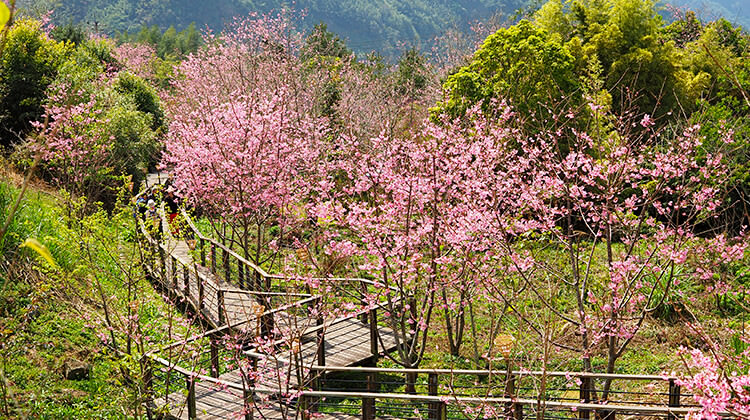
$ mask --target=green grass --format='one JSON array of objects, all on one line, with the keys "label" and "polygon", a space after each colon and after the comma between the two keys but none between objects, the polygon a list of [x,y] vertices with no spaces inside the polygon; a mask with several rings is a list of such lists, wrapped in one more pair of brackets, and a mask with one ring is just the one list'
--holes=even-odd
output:
[{"label": "green grass", "polygon": [[[126,349],[124,320],[129,311],[137,313],[145,340],[145,351],[170,342],[186,328],[179,315],[150,285],[140,267],[132,217],[127,207],[111,214],[101,211],[90,213],[79,219],[69,219],[59,198],[39,191],[29,190],[7,233],[0,245],[0,377],[8,385],[0,390],[0,417],[18,417],[60,419],[118,419],[144,416],[137,393],[140,375],[136,361],[141,352],[133,344],[130,357],[119,354],[103,343],[101,333],[107,333],[101,295],[105,295],[119,349]],[[77,381],[66,380],[63,375],[63,364],[70,359],[81,361],[91,366],[89,378]],[[52,267],[32,251],[17,246],[28,237],[36,238],[49,248],[58,267]],[[0,215],[3,219],[18,190],[6,183],[0,183]]]}]

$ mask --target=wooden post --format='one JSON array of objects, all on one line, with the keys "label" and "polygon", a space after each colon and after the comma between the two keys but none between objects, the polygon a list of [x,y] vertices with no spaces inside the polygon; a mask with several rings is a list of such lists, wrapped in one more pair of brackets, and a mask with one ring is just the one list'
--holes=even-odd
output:
[{"label": "wooden post", "polygon": [[370,340],[370,350],[375,362],[376,364],[379,353],[378,348],[378,342],[377,319],[377,310],[373,307],[369,312],[369,318]]},{"label": "wooden post", "polygon": [[[523,418],[523,410],[521,404],[513,403],[506,403],[505,408],[505,417],[520,420]],[[506,378],[506,382],[504,394],[506,398],[514,398],[516,393],[516,376],[512,374],[509,367]]]},{"label": "wooden post", "polygon": [[189,297],[191,296],[190,289],[190,279],[189,277],[190,275],[188,267],[185,265],[183,265],[183,274],[184,288],[185,294],[188,298]]},{"label": "wooden post", "polygon": [[216,275],[216,248],[214,244],[212,242],[211,247],[210,253],[211,263],[211,272]]},{"label": "wooden post", "polygon": [[252,375],[248,375],[247,381],[250,387],[254,387],[255,385],[255,379],[257,375],[258,367],[258,359],[254,356],[250,356],[250,363],[252,371]]},{"label": "wooden post", "polygon": [[[446,403],[442,401],[437,401],[435,402],[431,402],[429,405],[428,420],[445,420],[446,416]],[[428,373],[428,395],[433,396],[438,396],[438,375],[435,373]]]},{"label": "wooden post", "polygon": [[253,290],[257,291],[261,291],[263,287],[261,272],[255,271],[255,284]]},{"label": "wooden post", "polygon": [[[362,398],[362,420],[375,420],[375,399],[370,397],[366,398]],[[367,377],[367,391],[371,393],[377,391],[376,376],[377,372],[368,372]]]},{"label": "wooden post", "polygon": [[204,309],[205,291],[204,286],[204,282],[198,271],[197,266],[194,266],[196,278],[196,281],[198,285],[199,312],[203,313],[202,312]]},{"label": "wooden post", "polygon": [[303,394],[301,397],[301,401],[302,417],[303,420],[309,420],[313,417],[311,416],[312,408],[310,402],[310,397],[306,395]]},{"label": "wooden post", "polygon": [[272,338],[273,334],[274,325],[274,321],[273,314],[269,312],[267,307],[261,316],[261,337]]},{"label": "wooden post", "polygon": [[[320,328],[317,332],[317,364],[321,366],[325,366],[326,362],[325,353],[325,341],[324,328]],[[322,327],[324,322],[322,317],[318,316],[316,319],[316,324],[318,327]]]},{"label": "wooden post", "polygon": [[274,316],[271,312],[273,308],[271,307],[270,300],[270,296],[266,299],[260,298],[264,310],[261,316],[261,336],[271,338],[273,337],[274,323]]},{"label": "wooden post", "polygon": [[153,372],[152,359],[149,357],[142,357],[143,383],[143,391],[146,398],[147,404],[151,402],[153,398]]},{"label": "wooden post", "polygon": [[143,374],[143,378],[142,393],[144,397],[144,403],[147,417],[151,418],[155,417],[153,411],[155,407],[154,401],[153,380],[153,373],[152,358],[145,356],[141,358],[141,363]]},{"label": "wooden post", "polygon": [[[579,400],[584,403],[589,403],[591,400],[590,394],[591,396],[592,381],[591,377],[585,376],[581,378],[579,394]],[[584,419],[590,419],[590,410],[586,409],[579,409],[579,418]]]},{"label": "wooden post", "polygon": [[223,326],[224,324],[224,290],[218,287],[217,292],[218,318],[217,323],[218,321],[218,326]]},{"label": "wooden post", "polygon": [[176,271],[177,261],[176,259],[173,255],[171,258],[171,268],[170,272],[172,287],[173,291],[176,293],[178,289],[177,286],[177,269]]},{"label": "wooden post", "polygon": [[246,387],[244,387],[243,390],[244,412],[244,420],[253,420],[253,403],[254,405],[253,396],[253,392]]},{"label": "wooden post", "polygon": [[160,259],[161,264],[160,265],[161,273],[161,277],[160,281],[162,285],[165,285],[166,281],[166,262],[165,253],[162,247],[157,244],[158,251]]},{"label": "wooden post", "polygon": [[211,337],[210,342],[210,353],[211,373],[211,377],[218,378],[220,374],[219,357],[219,348],[217,340]]},{"label": "wooden post", "polygon": [[200,238],[200,259],[201,263],[205,268],[206,263],[206,259],[205,240],[202,238]]},{"label": "wooden post", "polygon": [[417,373],[411,372],[407,372],[405,375],[405,392],[409,394],[416,394],[416,387],[415,387],[417,380]]},{"label": "wooden post", "polygon": [[193,377],[187,376],[186,381],[188,392],[187,401],[188,415],[188,419],[193,420],[197,419],[196,399],[195,386],[195,382]]},{"label": "wooden post", "polygon": [[[313,368],[310,370],[311,380],[312,378],[311,385],[313,391],[321,391],[323,388],[323,370]],[[308,402],[308,410],[313,411],[319,411],[320,397],[309,397]],[[302,378],[302,374],[300,370],[300,378]],[[299,389],[302,389],[301,385]]]},{"label": "wooden post", "polygon": [[223,253],[222,258],[223,256],[223,264],[225,277],[225,281],[229,284],[231,284],[231,273],[230,264],[229,253],[226,249],[222,249]]},{"label": "wooden post", "polygon": [[[669,396],[668,407],[680,407],[680,402],[681,390],[680,385],[676,384],[674,379],[669,379]],[[677,416],[669,412],[668,416],[668,420],[676,420]]]}]

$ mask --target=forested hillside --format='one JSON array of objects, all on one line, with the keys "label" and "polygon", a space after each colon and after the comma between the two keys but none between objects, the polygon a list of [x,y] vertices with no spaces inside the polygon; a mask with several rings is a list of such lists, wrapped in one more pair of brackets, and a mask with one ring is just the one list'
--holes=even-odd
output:
[{"label": "forested hillside", "polygon": [[[549,0],[514,20],[447,33],[432,54],[404,45],[453,19],[491,10],[495,2],[444,2],[314,3],[312,31],[284,11],[262,15],[244,14],[253,7],[270,8],[270,3],[204,3],[192,9],[176,2],[86,2],[60,3],[58,20],[100,21],[98,32],[89,24],[51,25],[47,15],[17,9],[15,0],[0,3],[0,418],[182,418],[375,419],[625,419],[634,414],[677,420],[750,418],[750,141],[750,34],[729,19],[704,19],[700,12],[663,8],[652,0]],[[394,59],[350,53],[365,47],[340,27],[357,28],[362,39],[390,41]],[[201,35],[188,21],[217,22],[235,13],[243,14],[223,31]],[[131,36],[101,36],[118,25]]]},{"label": "forested hillside", "polygon": [[672,3],[685,7],[688,7],[697,12],[702,19],[711,20],[721,17],[723,17],[731,22],[744,26],[746,28],[750,27],[750,3],[744,0],[681,0],[672,2]]},{"label": "forested hillside", "polygon": [[[295,3],[294,9],[307,11],[303,26],[308,28],[322,21],[328,25],[329,29],[347,39],[353,50],[368,52],[374,49],[386,53],[404,44],[417,44],[430,40],[452,25],[460,25],[501,12],[511,14],[525,4],[525,0],[418,0],[412,1],[388,0],[384,1],[366,0],[339,1],[327,0],[303,0]],[[235,16],[246,15],[251,12],[266,12],[282,8],[287,3],[277,0],[222,0],[209,2],[190,0],[148,0],[144,1],[126,0],[74,0],[70,1],[48,0],[23,0],[18,3],[23,7],[32,6],[38,9],[54,9],[54,20],[57,24],[72,22],[97,22],[101,31],[112,34],[117,31],[137,31],[144,25],[157,25],[165,29],[173,24],[178,29],[186,28],[193,21],[200,29],[206,25],[215,30],[221,30]]]}]

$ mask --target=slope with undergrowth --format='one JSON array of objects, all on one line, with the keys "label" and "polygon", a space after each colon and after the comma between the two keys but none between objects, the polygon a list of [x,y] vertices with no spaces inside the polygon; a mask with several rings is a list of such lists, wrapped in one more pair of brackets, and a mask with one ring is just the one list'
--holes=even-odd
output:
[{"label": "slope with undergrowth", "polygon": [[[147,280],[140,265],[140,252],[134,240],[134,223],[128,209],[123,207],[111,214],[101,211],[78,215],[74,200],[42,188],[31,186],[13,219],[8,232],[0,243],[0,388],[0,418],[121,418],[144,415],[140,387],[142,375],[138,361],[141,354],[159,344],[169,341],[174,334],[186,334],[187,324],[172,304],[164,301]],[[19,192],[13,176],[6,174],[0,184],[0,214],[4,221],[11,204]],[[29,247],[18,247],[28,238],[35,238],[49,251],[52,261],[43,258],[39,252]],[[82,379],[66,379],[66,367],[84,366]]]}]

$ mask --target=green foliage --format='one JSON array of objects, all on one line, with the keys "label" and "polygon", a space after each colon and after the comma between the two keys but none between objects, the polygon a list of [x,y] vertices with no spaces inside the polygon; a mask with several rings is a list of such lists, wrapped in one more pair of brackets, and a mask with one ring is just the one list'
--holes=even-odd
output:
[{"label": "green foliage", "polygon": [[5,47],[0,58],[0,145],[7,146],[17,143],[22,140],[31,128],[30,122],[37,120],[42,114],[47,88],[56,77],[58,68],[71,49],[70,45],[54,41],[45,35],[38,21],[24,19],[15,22],[8,33]]},{"label": "green foliage", "polygon": [[569,17],[565,12],[564,7],[561,0],[551,0],[543,5],[534,15],[534,23],[542,29],[546,31],[553,36],[558,36],[558,42],[567,41],[567,39],[572,33],[572,27]]},{"label": "green foliage", "polygon": [[0,2],[0,30],[2,30],[8,21],[10,17],[10,11],[7,6],[4,2]]},{"label": "green foliage", "polygon": [[701,154],[706,155],[712,154],[724,146],[724,140],[728,132],[733,133],[734,144],[727,154],[724,162],[730,169],[731,187],[726,193],[725,205],[720,210],[714,223],[720,226],[726,226],[735,231],[739,231],[740,227],[747,223],[745,205],[750,199],[750,118],[746,112],[738,113],[734,110],[741,106],[732,98],[728,98],[717,104],[704,103],[701,110],[691,116],[690,122],[701,126],[700,132],[704,139],[701,148]]},{"label": "green foliage", "polygon": [[88,31],[80,24],[76,24],[69,22],[64,25],[54,27],[50,32],[50,37],[55,40],[61,42],[69,42],[76,45],[84,43],[88,38]]},{"label": "green foliage", "polygon": [[702,31],[703,26],[693,11],[688,11],[678,19],[677,19],[667,26],[663,28],[662,33],[666,40],[675,42],[675,46],[682,47],[688,42],[693,41],[699,37]]},{"label": "green foliage", "polygon": [[557,101],[578,88],[578,82],[574,72],[575,59],[566,46],[560,43],[559,38],[550,36],[548,32],[523,19],[518,24],[506,29],[501,29],[486,39],[481,47],[474,55],[472,62],[449,77],[443,85],[448,94],[448,100],[440,103],[432,112],[440,113],[445,112],[449,115],[455,117],[462,115],[469,107],[481,101],[486,110],[491,109],[491,99],[507,99],[525,116],[536,114],[547,115],[546,104]]},{"label": "green foliage", "polygon": [[301,52],[301,56],[303,60],[310,60],[316,57],[334,57],[342,59],[346,59],[352,56],[352,52],[347,46],[345,42],[339,38],[339,36],[328,30],[327,24],[321,22],[314,27],[307,38]]},{"label": "green foliage", "polygon": [[141,110],[138,103],[131,98],[123,97],[121,98],[114,98],[117,102],[107,110],[104,118],[105,132],[110,133],[112,155],[111,160],[112,164],[112,173],[116,179],[118,175],[130,175],[135,183],[142,181],[148,169],[156,164],[159,148],[156,137],[156,133],[153,129],[154,125],[152,114]]},{"label": "green foliage", "polygon": [[421,95],[423,90],[427,87],[430,71],[428,67],[426,58],[415,48],[412,47],[404,51],[399,59],[397,68],[395,74],[395,79],[396,88],[399,94],[404,95],[414,100]]},{"label": "green foliage", "polygon": [[[66,59],[60,64],[54,82],[46,94],[54,94],[61,90],[65,92],[70,100],[81,99],[87,94],[91,94],[101,75],[114,60],[111,55],[109,42],[99,40],[88,40],[69,49]],[[72,94],[77,92],[81,94]]]},{"label": "green foliage", "polygon": [[170,26],[162,33],[161,29],[156,25],[148,26],[144,25],[137,33],[131,34],[126,31],[116,34],[116,39],[121,43],[129,42],[150,44],[155,48],[158,57],[164,60],[175,60],[197,51],[203,43],[202,37],[196,28],[195,23],[191,23],[183,30],[178,32],[174,26]]},{"label": "green foliage", "polygon": [[[0,244],[0,337],[4,346],[0,356],[0,377],[10,388],[9,407],[0,407],[0,418],[86,418],[117,419],[134,416],[134,409],[142,410],[139,399],[139,371],[133,362],[140,355],[136,352],[130,357],[119,356],[101,341],[106,328],[99,290],[100,285],[113,320],[125,319],[132,314],[137,314],[144,335],[150,337],[153,347],[173,340],[167,336],[168,324],[174,320],[174,312],[151,287],[140,268],[136,245],[128,241],[123,232],[133,231],[133,219],[128,208],[121,208],[111,214],[98,210],[82,219],[72,219],[53,196],[33,189],[27,193],[8,233]],[[37,259],[33,251],[17,247],[28,236],[38,237],[50,250],[61,268],[55,269],[33,262]],[[90,377],[77,381],[65,380],[62,374],[62,364],[68,359],[75,359],[91,365]],[[2,181],[0,185],[0,213],[3,217],[19,190]],[[125,337],[116,327],[115,334],[123,351]]]},{"label": "green foliage", "polygon": [[115,90],[120,93],[130,97],[133,101],[137,110],[143,113],[151,115],[152,120],[151,129],[158,133],[162,133],[166,130],[166,126],[164,118],[164,113],[161,107],[160,102],[155,90],[147,83],[142,79],[128,72],[119,75],[115,82]]},{"label": "green foliage", "polygon": [[481,100],[486,102],[493,98],[508,98],[523,117],[544,120],[543,108],[572,107],[591,101],[618,115],[629,113],[637,115],[648,114],[662,124],[675,121],[679,115],[690,115],[697,107],[699,100],[706,99],[713,103],[727,96],[733,96],[739,103],[746,102],[739,86],[747,79],[747,36],[723,19],[703,26],[693,13],[688,13],[666,27],[653,0],[576,0],[564,3],[560,0],[550,0],[534,14],[534,23],[524,21],[491,35],[475,54],[472,62],[447,79],[443,87],[450,96],[433,111],[445,112],[454,117],[463,114],[468,107]]},{"label": "green foliage", "polygon": [[660,31],[663,23],[656,10],[654,2],[650,0],[596,1],[576,2],[575,25],[578,33],[583,35],[583,51],[586,56],[596,56],[600,61],[604,70],[603,76],[608,90],[612,91],[614,111],[618,113],[634,110],[638,113],[647,113],[660,118],[679,108],[690,108],[692,103],[687,95],[686,88],[678,76],[680,68],[679,57],[673,42],[660,42]]},{"label": "green foliage", "polygon": [[[77,136],[88,139],[75,147],[85,143],[97,149],[87,151],[91,160],[97,164],[76,166],[65,160],[56,163],[53,158],[43,164],[43,174],[54,178],[72,192],[80,194],[86,191],[92,201],[105,200],[111,208],[115,187],[122,184],[122,175],[128,175],[137,183],[149,168],[155,165],[159,149],[157,138],[167,130],[164,115],[156,91],[142,79],[129,73],[121,73],[110,82],[107,75],[117,64],[112,54],[113,42],[100,38],[78,39],[80,34],[74,27],[61,31],[61,36],[73,35],[77,40],[60,42],[48,38],[42,31],[38,21],[24,20],[15,24],[9,34],[8,47],[4,52],[0,69],[0,96],[3,100],[0,106],[3,127],[3,145],[13,144],[15,132],[24,140],[31,128],[30,122],[40,120],[45,106],[49,106],[51,125],[62,116],[59,110],[82,104],[89,108],[88,123],[69,121],[56,130],[56,141]],[[93,173],[75,177],[79,180],[76,187],[64,181],[62,174],[66,173],[71,180],[74,176],[68,172],[80,172],[82,167],[90,168]]]}]

